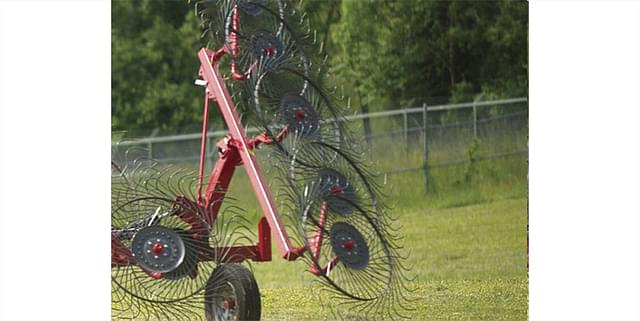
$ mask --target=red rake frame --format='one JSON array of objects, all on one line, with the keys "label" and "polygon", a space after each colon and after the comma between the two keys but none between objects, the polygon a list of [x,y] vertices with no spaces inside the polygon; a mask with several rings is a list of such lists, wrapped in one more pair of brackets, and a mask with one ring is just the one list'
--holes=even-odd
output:
[{"label": "red rake frame", "polygon": [[[200,160],[198,178],[198,200],[190,200],[182,196],[177,197],[174,204],[183,209],[199,209],[178,212],[176,215],[191,226],[192,236],[196,238],[206,238],[203,231],[210,233],[223,201],[236,167],[242,165],[247,173],[252,187],[262,210],[263,215],[258,224],[258,241],[256,245],[209,248],[198,257],[198,261],[210,261],[223,256],[222,262],[240,262],[248,259],[255,261],[272,261],[271,236],[272,230],[281,256],[288,261],[295,261],[308,249],[313,259],[310,268],[311,272],[316,275],[328,274],[338,263],[337,257],[332,258],[323,268],[316,265],[323,239],[324,219],[328,213],[326,200],[321,208],[319,225],[308,247],[304,245],[295,247],[291,243],[270,191],[265,183],[264,176],[254,154],[254,149],[261,144],[269,145],[274,142],[265,132],[253,138],[248,138],[225,83],[218,70],[218,60],[227,53],[232,56],[231,62],[232,80],[243,80],[250,74],[255,64],[244,73],[238,72],[234,58],[238,51],[237,39],[232,32],[229,44],[216,51],[204,48],[197,53],[200,63],[199,76],[203,78],[195,83],[205,86],[204,111]],[[228,128],[228,134],[216,144],[219,157],[212,170],[205,192],[201,192],[204,185],[204,166],[206,159],[206,148],[210,99],[216,102]],[[112,267],[135,264],[135,258],[129,249],[117,239],[112,236]],[[287,137],[288,131],[286,125],[275,138],[278,142]],[[237,8],[233,8],[233,24],[236,31],[239,26]],[[151,277],[156,279],[163,278],[163,273],[149,273]]]}]

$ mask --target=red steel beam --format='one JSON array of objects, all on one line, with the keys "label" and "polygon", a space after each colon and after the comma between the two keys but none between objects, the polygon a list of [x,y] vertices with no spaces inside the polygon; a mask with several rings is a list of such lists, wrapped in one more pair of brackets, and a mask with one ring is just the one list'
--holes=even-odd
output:
[{"label": "red steel beam", "polygon": [[225,83],[217,69],[217,65],[212,65],[211,60],[215,53],[207,48],[203,48],[198,52],[198,56],[201,66],[201,75],[207,83],[207,89],[214,96],[225,121],[229,129],[230,136],[235,140],[244,167],[249,177],[253,189],[256,194],[259,203],[262,209],[263,213],[275,235],[276,243],[282,256],[287,259],[292,259],[292,246],[281,219],[274,204],[273,198],[266,184],[260,168],[248,143],[244,129],[242,126],[234,104],[226,87]]},{"label": "red steel beam", "polygon": [[218,142],[217,145],[219,151],[219,157],[215,164],[214,168],[210,177],[205,194],[205,207],[207,210],[207,215],[206,220],[212,227],[216,218],[231,181],[233,175],[235,171],[235,167],[240,164],[240,157],[238,153],[238,150],[229,143],[229,138],[226,137]]}]

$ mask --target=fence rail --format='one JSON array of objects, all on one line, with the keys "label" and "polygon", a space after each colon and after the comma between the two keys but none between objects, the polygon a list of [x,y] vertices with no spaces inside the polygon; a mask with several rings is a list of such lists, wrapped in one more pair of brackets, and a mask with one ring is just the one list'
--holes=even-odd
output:
[{"label": "fence rail", "polygon": [[[469,142],[479,138],[487,142],[487,150],[476,160],[486,160],[527,154],[528,98],[522,97],[497,100],[479,101],[442,105],[416,107],[346,116],[344,120],[351,123],[360,120],[368,122],[362,134],[377,160],[384,157],[391,150],[404,150],[405,157],[403,161],[396,157],[392,163],[392,168],[377,168],[378,174],[387,175],[420,170],[424,172],[424,187],[428,192],[429,184],[429,170],[463,164],[467,161],[464,156]],[[164,163],[198,161],[201,133],[148,137],[113,143],[113,147],[129,147],[140,146],[145,149],[145,156]],[[209,131],[207,146],[214,146],[215,141],[225,136],[227,131]],[[216,157],[215,148],[210,148],[207,165],[209,168]],[[459,113],[455,121],[446,121],[446,113]],[[258,134],[258,128],[248,127],[247,134]],[[465,109],[470,111],[469,117],[459,116]],[[398,148],[400,143],[405,144],[404,148]],[[485,116],[479,118],[481,111]],[[372,127],[371,132],[365,132]]]}]

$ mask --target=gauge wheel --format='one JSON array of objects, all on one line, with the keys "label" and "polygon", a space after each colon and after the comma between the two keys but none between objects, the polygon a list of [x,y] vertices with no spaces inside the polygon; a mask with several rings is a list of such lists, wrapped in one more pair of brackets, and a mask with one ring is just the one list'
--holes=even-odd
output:
[{"label": "gauge wheel", "polygon": [[261,308],[261,303],[259,289],[256,281],[250,270],[242,265],[238,264],[223,264],[215,269],[208,281],[205,296],[205,313],[207,321],[253,321],[260,320]]}]

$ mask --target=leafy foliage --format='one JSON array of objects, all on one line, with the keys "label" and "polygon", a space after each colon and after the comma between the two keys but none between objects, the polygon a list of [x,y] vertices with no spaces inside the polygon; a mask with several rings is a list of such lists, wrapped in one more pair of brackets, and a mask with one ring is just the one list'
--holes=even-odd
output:
[{"label": "leafy foliage", "polygon": [[467,158],[465,162],[464,173],[464,182],[469,183],[476,174],[477,170],[478,155],[479,157],[478,152],[480,141],[478,138],[473,138],[470,143],[467,150]]},{"label": "leafy foliage", "polygon": [[[329,56],[327,62],[317,67],[323,81],[330,72],[356,105],[367,105],[373,110],[396,108],[410,104],[471,101],[479,94],[486,99],[527,95],[528,88],[528,3],[512,1],[432,1],[410,0],[383,1],[369,0],[306,0],[292,2],[305,12],[311,26],[315,30],[315,38],[321,46],[315,53]],[[112,126],[114,130],[137,129],[148,131],[156,128],[195,132],[201,119],[202,90],[192,84],[198,68],[196,53],[200,46],[200,29],[191,4],[186,1],[121,0],[112,2]],[[220,124],[216,113],[212,113],[213,124]]]},{"label": "leafy foliage", "polygon": [[197,74],[198,63],[195,55],[199,47],[199,28],[194,15],[186,3],[174,1],[113,1],[112,8],[112,130],[183,128],[197,126],[201,115],[202,91],[191,83]]},{"label": "leafy foliage", "polygon": [[338,49],[333,56],[332,64],[336,73],[342,81],[357,79],[359,84],[355,89],[366,93],[375,108],[396,107],[420,100],[426,102],[431,98],[438,102],[470,100],[478,93],[493,97],[527,95],[528,54],[527,47],[528,10],[526,2],[499,1],[344,1],[341,5],[341,18],[332,35]]}]

